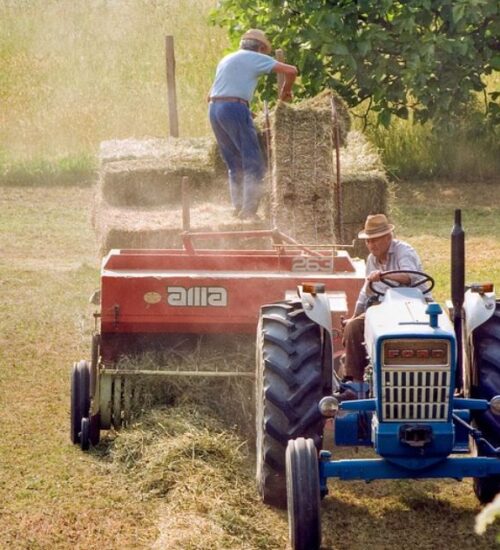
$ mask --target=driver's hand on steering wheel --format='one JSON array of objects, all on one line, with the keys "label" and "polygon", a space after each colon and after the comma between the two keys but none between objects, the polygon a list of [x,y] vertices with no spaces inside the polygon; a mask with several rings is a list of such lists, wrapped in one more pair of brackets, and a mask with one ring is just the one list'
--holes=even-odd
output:
[{"label": "driver's hand on steering wheel", "polygon": [[367,281],[370,282],[376,282],[380,281],[380,277],[382,273],[382,271],[378,270],[374,271],[372,271],[367,277]]}]

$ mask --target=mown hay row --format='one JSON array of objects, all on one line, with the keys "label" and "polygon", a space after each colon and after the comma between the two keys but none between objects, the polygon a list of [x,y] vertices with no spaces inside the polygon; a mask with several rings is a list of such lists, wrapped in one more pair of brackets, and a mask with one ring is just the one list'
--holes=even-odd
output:
[{"label": "mown hay row", "polygon": [[[156,409],[145,415],[129,429],[118,432],[110,445],[110,467],[128,476],[132,487],[136,487],[146,499],[156,499],[160,502],[157,540],[151,548],[168,550],[204,548],[208,549],[237,548],[285,548],[286,525],[278,513],[260,504],[251,467],[252,460],[247,444],[235,431],[219,420],[213,410],[192,399],[176,407]],[[223,395],[234,401],[231,389],[225,388]]]}]

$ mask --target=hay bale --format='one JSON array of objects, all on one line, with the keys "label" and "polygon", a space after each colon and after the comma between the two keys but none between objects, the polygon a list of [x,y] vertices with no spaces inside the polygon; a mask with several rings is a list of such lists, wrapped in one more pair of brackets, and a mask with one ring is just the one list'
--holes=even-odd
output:
[{"label": "hay bale", "polygon": [[332,241],[334,237],[332,212],[333,206],[332,179],[332,137],[331,118],[322,110],[299,108],[280,102],[272,115],[272,187],[271,208],[272,218],[277,226],[293,237],[307,243]]},{"label": "hay bale", "polygon": [[179,160],[196,162],[204,156],[207,163],[210,159],[210,149],[214,140],[206,137],[199,138],[153,138],[137,139],[133,138],[118,140],[109,140],[101,142],[98,156],[101,167],[110,162],[114,162],[128,160],[151,159],[169,159],[172,161]]},{"label": "hay bale", "polygon": [[175,161],[161,158],[162,159],[138,159],[105,163],[100,172],[99,184],[100,190],[104,198],[110,205],[117,206],[137,206],[135,207],[180,204],[182,177],[186,175],[189,179],[191,192],[197,199],[206,196],[215,187],[215,173],[212,167],[198,159],[197,163],[183,159]]},{"label": "hay bale", "polygon": [[153,206],[179,203],[181,182],[183,176],[189,177],[193,195],[203,198],[220,183],[220,176],[225,175],[226,171],[217,149],[215,139],[209,136],[201,138],[160,138],[109,140],[101,143],[99,152],[100,172],[99,183],[100,191],[108,203],[115,206]]},{"label": "hay bale", "polygon": [[[335,234],[334,221],[336,217],[335,209],[337,202],[335,194],[336,170],[331,110],[331,92],[327,91],[316,97],[295,106],[279,103],[272,116],[272,165],[271,216],[278,227],[298,240],[307,243],[325,243],[338,241],[340,236]],[[387,179],[378,152],[360,132],[349,132],[350,124],[349,115],[345,104],[334,96],[339,117],[342,141],[341,154],[341,166],[343,230],[342,240],[349,242],[363,224],[367,214],[375,212],[387,212],[388,204]]]},{"label": "hay bale", "polygon": [[329,119],[330,127],[332,123],[332,108],[331,103],[333,98],[334,105],[336,110],[339,127],[340,146],[344,146],[346,142],[347,136],[351,128],[351,120],[347,104],[341,97],[331,90],[325,90],[313,98],[307,99],[296,105],[297,110],[313,111],[317,114]]},{"label": "hay bale", "polygon": [[[348,134],[345,147],[340,150],[340,161],[343,207],[343,221],[347,224],[358,224],[360,229],[363,225],[367,215],[375,213],[388,213],[388,181],[378,152],[361,132],[353,131]],[[333,174],[336,178],[336,167],[334,162]]]},{"label": "hay bale", "polygon": [[227,178],[227,167],[224,162],[220,154],[219,147],[215,138],[210,140],[209,141],[208,153],[209,155],[209,163],[214,169],[215,175],[217,179]]},{"label": "hay bale", "polygon": [[[343,213],[342,238],[345,243],[349,243],[356,239],[358,233],[363,226],[367,215],[378,213],[389,213],[390,187],[380,156],[375,148],[361,132],[353,131],[348,134],[345,147],[340,150]],[[366,257],[367,251],[364,242],[355,241],[354,253],[359,256]],[[336,177],[336,166],[334,166],[334,177]]]},{"label": "hay bale", "polygon": [[[102,196],[98,196],[95,201],[91,216],[98,244],[98,251],[101,257],[114,248],[182,248],[181,236],[182,228],[182,210],[167,208],[146,209],[122,208],[111,206],[104,201]],[[231,216],[232,207],[228,205],[205,203],[191,208],[191,231],[230,231],[248,229],[264,228],[263,224],[239,220]],[[201,240],[197,243],[200,248],[227,248],[231,247],[244,248],[269,248],[269,243],[266,239],[248,238],[243,239],[227,238],[223,240],[214,238]]]}]

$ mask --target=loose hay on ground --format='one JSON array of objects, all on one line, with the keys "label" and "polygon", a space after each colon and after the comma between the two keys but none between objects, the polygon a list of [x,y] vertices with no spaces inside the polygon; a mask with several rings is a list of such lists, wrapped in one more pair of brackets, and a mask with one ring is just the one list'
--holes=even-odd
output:
[{"label": "loose hay on ground", "polygon": [[[163,548],[176,548],[181,539],[183,548],[283,548],[286,542],[282,534],[284,515],[267,509],[260,504],[253,478],[252,467],[246,443],[234,432],[228,429],[215,418],[211,410],[193,403],[178,407],[153,410],[128,430],[121,431],[113,441],[110,452],[114,464],[128,472],[132,481],[138,485],[147,498],[161,497],[166,502],[163,510],[164,518],[160,520],[160,536],[157,542],[164,544]],[[186,514],[200,519],[206,528],[202,534],[195,526],[190,530],[185,527]]]},{"label": "loose hay on ground", "polygon": [[[203,372],[237,373],[253,374],[255,355],[255,339],[253,335],[208,335],[204,336],[188,335],[165,335],[161,340],[161,348],[144,353],[127,355],[118,361],[116,368],[120,370],[153,371],[169,370],[180,374],[163,378],[142,376],[134,376],[134,394],[130,416],[137,419],[144,412],[157,405],[181,405],[185,403],[194,403],[208,408],[229,426],[236,428],[248,437],[253,439],[254,425],[253,378],[248,376],[236,377],[211,377],[203,376]],[[186,372],[199,372],[200,376],[182,376]]]}]

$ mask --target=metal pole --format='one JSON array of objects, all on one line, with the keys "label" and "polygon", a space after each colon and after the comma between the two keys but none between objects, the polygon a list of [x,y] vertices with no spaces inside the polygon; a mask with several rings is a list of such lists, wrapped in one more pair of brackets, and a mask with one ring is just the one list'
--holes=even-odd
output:
[{"label": "metal pole", "polygon": [[465,233],[462,226],[461,219],[461,210],[456,208],[455,212],[454,223],[451,233],[451,295],[453,306],[453,321],[457,346],[456,388],[460,390],[463,383],[463,378],[462,374],[463,364],[463,305],[465,289]]},{"label": "metal pole", "polygon": [[166,66],[167,87],[168,93],[169,122],[170,136],[173,137],[179,137],[179,133],[177,109],[176,82],[175,81],[175,65],[174,42],[174,37],[168,34],[165,38]]}]

